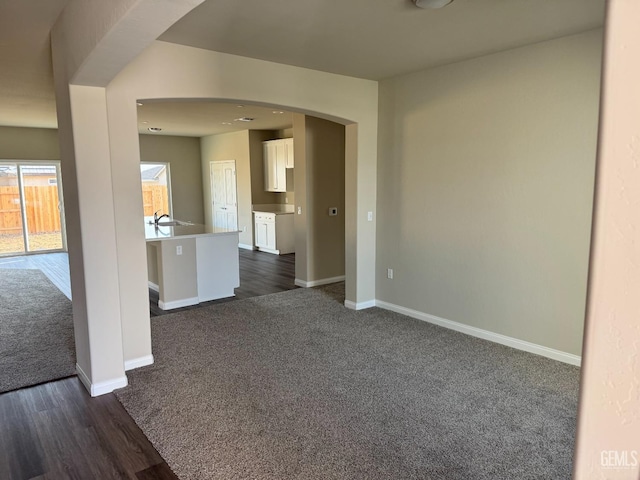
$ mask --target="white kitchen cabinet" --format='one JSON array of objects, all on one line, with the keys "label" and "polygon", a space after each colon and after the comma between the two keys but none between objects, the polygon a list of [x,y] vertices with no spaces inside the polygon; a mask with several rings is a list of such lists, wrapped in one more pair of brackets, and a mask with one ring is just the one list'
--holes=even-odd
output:
[{"label": "white kitchen cabinet", "polygon": [[270,253],[277,254],[283,254],[292,253],[296,250],[294,246],[295,242],[293,223],[294,218],[293,214],[279,214],[268,212],[254,212],[254,225],[255,245],[256,249]]},{"label": "white kitchen cabinet", "polygon": [[286,177],[286,168],[293,168],[294,161],[293,156],[293,139],[282,139],[263,142],[264,166],[264,182],[266,191],[277,192],[287,192]]},{"label": "white kitchen cabinet", "polygon": [[294,168],[294,157],[293,142],[293,138],[283,139],[285,150],[285,164],[286,168]]}]

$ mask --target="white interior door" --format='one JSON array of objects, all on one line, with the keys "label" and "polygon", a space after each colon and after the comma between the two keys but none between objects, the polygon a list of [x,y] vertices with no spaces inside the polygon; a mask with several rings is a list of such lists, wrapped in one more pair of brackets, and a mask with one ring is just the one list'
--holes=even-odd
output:
[{"label": "white interior door", "polygon": [[235,230],[238,230],[237,211],[237,196],[236,173],[236,166],[234,160],[229,161],[215,162],[210,163],[212,197],[213,226]]}]

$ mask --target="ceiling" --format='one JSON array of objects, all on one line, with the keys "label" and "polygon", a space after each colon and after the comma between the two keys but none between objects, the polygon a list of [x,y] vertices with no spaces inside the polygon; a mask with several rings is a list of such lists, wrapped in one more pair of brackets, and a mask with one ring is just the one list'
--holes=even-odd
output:
[{"label": "ceiling", "polygon": [[[424,10],[416,8],[409,0],[237,0],[207,0],[164,33],[160,40],[363,78],[379,79],[597,28],[603,24],[605,0],[457,0],[442,10]],[[55,128],[57,124],[50,54],[49,31],[67,0],[1,0],[0,8],[0,125]],[[215,128],[236,126],[217,126],[228,113],[223,105],[182,102],[178,104],[155,103],[141,107],[140,118],[162,127],[164,133],[195,135]],[[267,121],[269,111],[242,115]],[[250,128],[281,128],[276,126],[260,127],[257,119]]]},{"label": "ceiling", "polygon": [[65,4],[68,0],[1,0],[0,8],[0,125],[53,128],[57,127],[49,35],[51,28]]},{"label": "ceiling", "polygon": [[[169,102],[153,102],[141,101],[142,105],[138,107],[138,119],[139,133],[150,134],[148,127],[159,127],[163,130],[156,134],[163,135],[194,136],[198,137],[250,129],[261,130],[280,130],[292,127],[292,116],[291,112],[245,104],[195,101]],[[254,118],[251,122],[236,120],[242,117]]]},{"label": "ceiling", "polygon": [[175,24],[159,38],[164,41],[346,75],[376,80],[580,32],[603,25],[605,0],[456,0],[447,7],[437,10],[418,9],[410,0],[224,0],[207,0]]}]

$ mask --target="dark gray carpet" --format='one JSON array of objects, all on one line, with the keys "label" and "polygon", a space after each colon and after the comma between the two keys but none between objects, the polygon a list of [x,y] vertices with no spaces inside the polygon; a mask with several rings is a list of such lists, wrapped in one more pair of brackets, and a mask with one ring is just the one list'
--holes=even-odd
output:
[{"label": "dark gray carpet", "polygon": [[39,270],[0,269],[0,392],[7,391],[70,376],[75,374],[75,352],[71,301],[53,285],[45,275]]},{"label": "dark gray carpet", "polygon": [[336,299],[340,294],[334,288],[324,289],[301,289],[154,318],[151,324],[156,365],[128,372],[130,386],[115,394],[180,479],[492,479],[570,479],[578,395],[579,369],[375,308],[358,312],[346,310]]}]

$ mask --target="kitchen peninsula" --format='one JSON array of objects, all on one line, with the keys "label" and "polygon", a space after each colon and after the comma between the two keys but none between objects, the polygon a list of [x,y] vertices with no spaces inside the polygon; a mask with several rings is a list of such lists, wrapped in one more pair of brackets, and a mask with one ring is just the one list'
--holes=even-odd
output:
[{"label": "kitchen peninsula", "polygon": [[238,231],[215,227],[176,221],[160,222],[157,227],[151,219],[145,217],[145,234],[147,245],[147,252],[149,287],[159,292],[159,309],[167,310],[192,305],[207,301],[234,296],[234,290],[239,284]]}]

